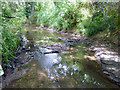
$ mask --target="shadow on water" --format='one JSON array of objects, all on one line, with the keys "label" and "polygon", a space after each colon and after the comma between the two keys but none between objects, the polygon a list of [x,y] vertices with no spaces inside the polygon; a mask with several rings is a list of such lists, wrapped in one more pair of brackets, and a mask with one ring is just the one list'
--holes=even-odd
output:
[{"label": "shadow on water", "polygon": [[[40,52],[36,48],[35,50],[35,54],[34,58],[30,63],[25,66],[21,67],[24,68],[29,68],[29,69],[23,77],[12,82],[8,87],[12,87],[23,88],[27,87],[29,88],[33,88],[50,87],[48,88],[57,87],[65,87],[72,88],[70,87],[76,88],[74,87],[85,88],[96,88],[103,87],[112,88],[119,87],[109,81],[107,78],[102,72],[101,68],[100,67],[97,63],[96,61],[89,60],[84,58],[84,55],[87,53],[92,53],[90,52],[86,52],[83,47],[85,45],[78,44],[80,45],[75,45],[75,46],[70,48],[73,49],[67,53],[56,53],[44,54]],[[62,43],[64,43],[59,40],[58,41],[59,34],[48,31],[40,30],[36,29],[33,27],[25,27],[27,28],[23,31],[27,38],[30,40],[32,45],[34,45],[33,42],[36,43],[38,43],[40,45],[48,45],[60,42]],[[49,49],[47,49],[43,48],[47,51],[49,51]]]}]

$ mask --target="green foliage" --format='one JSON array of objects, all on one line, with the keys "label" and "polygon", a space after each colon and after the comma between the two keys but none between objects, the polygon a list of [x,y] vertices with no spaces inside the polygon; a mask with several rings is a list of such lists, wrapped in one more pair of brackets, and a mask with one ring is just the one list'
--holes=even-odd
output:
[{"label": "green foliage", "polygon": [[[98,32],[106,30],[111,31],[116,30],[118,27],[117,21],[118,19],[118,12],[117,14],[118,5],[115,3],[97,3],[93,6],[89,8],[93,8],[93,7],[95,8],[94,11],[94,13],[93,13],[91,18],[90,18],[88,22],[89,24],[88,23],[87,28],[85,24],[84,26],[86,27],[86,33],[88,35],[92,35],[98,33]],[[93,11],[92,12],[93,9],[90,9],[91,11],[92,13]],[[112,12],[112,13],[109,12],[113,11]]]},{"label": "green foliage", "polygon": [[6,20],[4,17],[3,20],[4,24],[3,22],[2,25],[3,28],[1,32],[2,34],[2,43],[1,41],[2,45],[2,58],[3,62],[7,63],[10,61],[8,59],[12,58],[15,53],[15,51],[17,48],[19,44],[19,36],[18,36],[20,33],[21,26],[21,22],[20,22],[19,18],[10,19],[10,20],[6,22]]},{"label": "green foliage", "polygon": [[[0,31],[1,39],[0,43],[1,41],[0,45],[1,43],[0,50],[1,48],[2,52],[0,52],[1,55],[2,53],[1,57],[2,55],[2,60],[3,64],[5,63],[9,65],[9,62],[10,58],[14,57],[14,55],[17,49],[20,44],[20,40],[19,35],[20,35],[20,31],[22,28],[22,23],[25,15],[24,14],[24,8],[20,6],[24,6],[17,3],[8,2],[4,2],[0,5],[2,5],[2,14],[1,21],[2,19],[0,26],[1,30]],[[12,6],[14,7],[11,7]]]},{"label": "green foliage", "polygon": [[2,16],[5,17],[5,16],[8,17],[22,17],[26,15],[24,15],[25,11],[24,8],[25,10],[25,5],[23,3],[13,2],[3,2],[1,3],[2,9]]},{"label": "green foliage", "polygon": [[36,3],[34,2],[25,2],[25,12],[24,12],[27,18],[29,18],[29,17],[33,11],[33,8]]},{"label": "green foliage", "polygon": [[90,2],[83,2],[85,3],[79,2],[69,2],[71,1],[56,2],[50,1],[52,2],[41,2],[36,4],[35,6],[34,13],[30,18],[31,22],[35,23],[36,24],[48,27],[55,28],[59,30],[61,29],[66,30],[70,30],[75,28],[80,32],[83,34],[88,35],[88,36],[93,35],[101,31],[107,30],[109,31],[114,30],[118,28],[118,24],[117,19],[118,21],[118,15],[117,10],[119,5],[117,4],[119,3],[114,3]]},{"label": "green foliage", "polygon": [[75,14],[72,13],[75,13],[74,10],[76,8],[74,3],[66,2],[68,3],[64,2],[58,2],[60,3],[54,2],[46,2],[44,3],[40,3],[39,6],[41,6],[40,9],[36,9],[41,11],[36,11],[34,15],[33,13],[33,17],[32,15],[31,18],[35,18],[36,24],[40,24],[41,25],[49,27],[47,26],[49,26],[53,28],[62,29],[69,29],[73,27],[75,22],[76,22]]}]

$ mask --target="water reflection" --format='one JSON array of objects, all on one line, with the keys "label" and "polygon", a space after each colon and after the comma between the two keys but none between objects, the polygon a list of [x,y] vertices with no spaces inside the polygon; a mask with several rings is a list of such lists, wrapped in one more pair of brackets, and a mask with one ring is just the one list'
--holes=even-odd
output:
[{"label": "water reflection", "polygon": [[[71,82],[71,86],[76,87],[86,88],[87,87],[106,87],[108,82],[106,80],[104,83],[104,78],[100,76],[98,72],[97,73],[97,68],[92,66],[96,66],[90,61],[84,59],[84,52],[81,46],[75,48],[77,49],[76,51],[69,54],[61,54],[55,53],[43,54],[46,52],[51,52],[52,50],[44,48],[39,47],[39,51],[36,52],[35,59],[38,60],[39,63],[41,68],[46,71],[47,71],[47,76],[50,80],[50,82],[49,87],[53,87],[55,85],[57,87],[70,87],[69,83],[67,82]],[[65,86],[60,82],[62,82],[66,85],[68,85],[69,86]],[[94,74],[96,75],[91,75]],[[74,48],[73,50],[75,50]],[[97,64],[96,62],[95,64]]]},{"label": "water reflection", "polygon": [[[73,85],[76,85],[76,83],[78,88],[78,86],[83,87],[104,87],[104,85],[98,80],[92,76],[90,76],[88,72],[86,72],[84,67],[83,65],[85,64],[81,63],[77,62],[79,61],[74,61],[71,59],[70,59],[71,57],[66,58],[70,60],[67,60],[63,58],[57,53],[44,54],[44,51],[45,52],[49,52],[53,50],[43,49],[45,48],[39,48],[41,49],[38,53],[38,50],[35,55],[35,60],[38,60],[39,64],[42,69],[43,70],[47,71],[47,75],[50,79],[51,81],[50,85],[55,85],[53,84],[57,83],[57,87],[60,86],[58,87],[63,87],[60,82],[62,81],[66,84],[68,81],[72,82]],[[70,54],[66,55],[66,56],[70,56],[68,55]],[[41,53],[42,51],[43,53]],[[77,56],[76,58],[78,58]]]},{"label": "water reflection", "polygon": [[[58,54],[58,53],[42,54],[44,53],[36,52],[35,57],[34,55],[35,61],[36,59],[39,63],[42,69],[49,70],[47,69],[52,69],[54,64],[58,64],[61,60],[61,58]],[[49,53],[51,50],[48,50]]]}]

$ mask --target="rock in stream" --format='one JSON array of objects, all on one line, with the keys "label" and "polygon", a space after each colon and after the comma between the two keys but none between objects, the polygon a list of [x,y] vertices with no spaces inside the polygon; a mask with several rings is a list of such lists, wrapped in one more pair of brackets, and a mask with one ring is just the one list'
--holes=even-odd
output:
[{"label": "rock in stream", "polygon": [[116,52],[109,50],[105,47],[91,47],[95,53],[95,55],[98,60],[98,62],[101,66],[104,73],[108,75],[108,77],[119,85],[120,85],[120,58],[117,52]]}]

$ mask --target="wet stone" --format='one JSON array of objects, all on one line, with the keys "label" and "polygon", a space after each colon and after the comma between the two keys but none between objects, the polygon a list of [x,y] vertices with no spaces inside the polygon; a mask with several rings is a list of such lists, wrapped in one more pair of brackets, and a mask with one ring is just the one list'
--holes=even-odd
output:
[{"label": "wet stone", "polygon": [[108,50],[106,50],[108,49],[104,47],[106,46],[101,47],[97,47],[94,46],[90,47],[94,50],[92,51],[95,51],[95,56],[98,60],[98,62],[101,66],[105,74],[107,74],[109,77],[111,79],[119,84],[120,82],[120,56],[119,58],[118,53]]},{"label": "wet stone", "polygon": [[[58,44],[44,45],[39,48],[40,50],[43,48],[45,49],[46,48],[46,50],[51,50],[51,52],[57,52],[58,53],[58,52],[68,51],[69,50],[69,47],[68,46],[66,46],[66,44],[57,43]],[[40,49],[41,48],[41,49]],[[43,51],[44,52],[44,51]],[[50,51],[49,52],[50,52]]]}]

